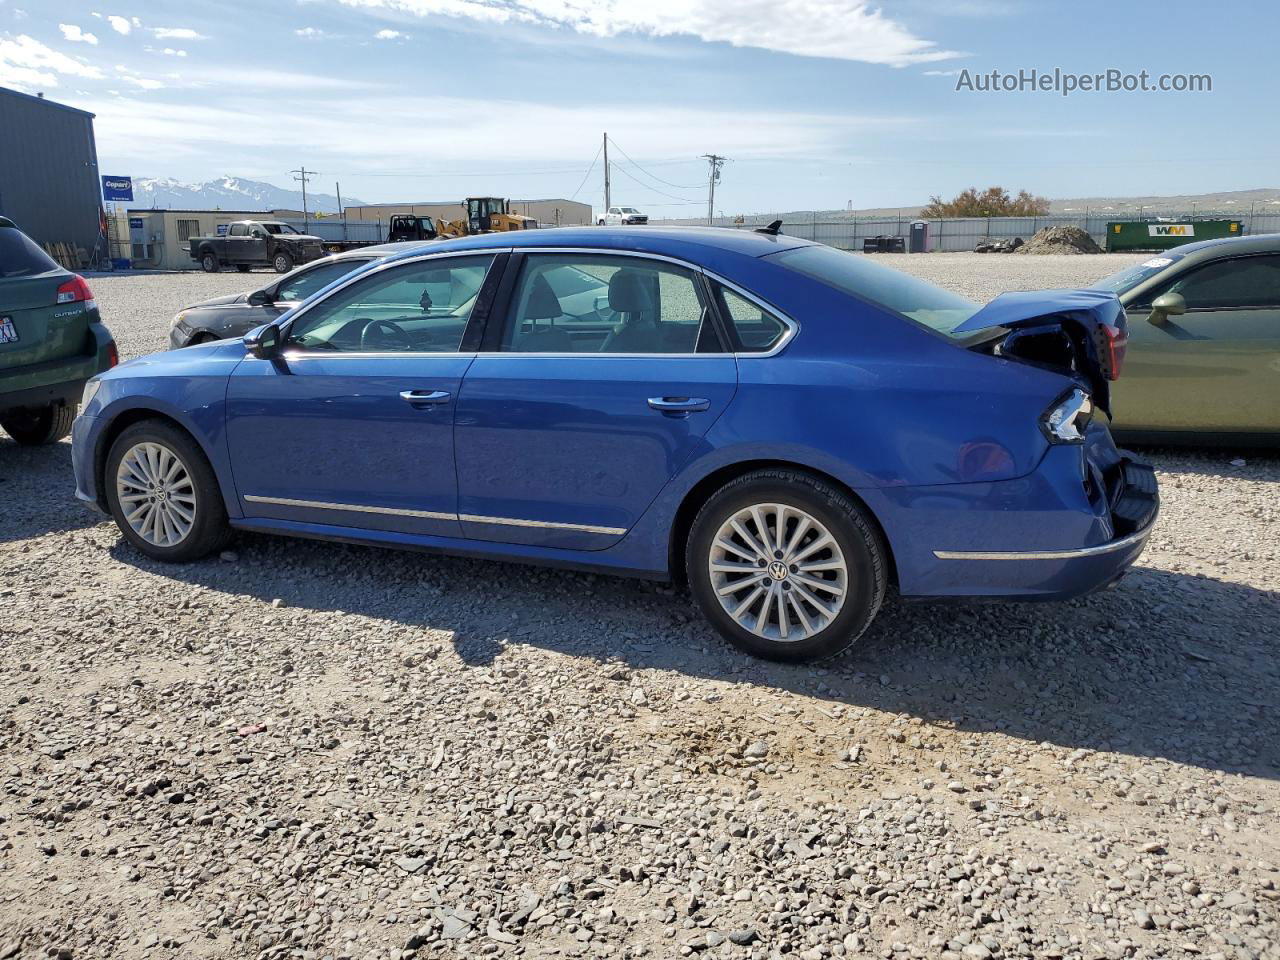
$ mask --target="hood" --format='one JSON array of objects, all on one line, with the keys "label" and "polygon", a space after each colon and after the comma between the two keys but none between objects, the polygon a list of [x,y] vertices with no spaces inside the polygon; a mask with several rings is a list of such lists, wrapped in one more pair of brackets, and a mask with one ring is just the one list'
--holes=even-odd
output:
[{"label": "hood", "polygon": [[277,234],[276,237],[279,240],[286,240],[292,242],[303,242],[307,241],[322,242],[322,238],[314,235],[304,234]]},{"label": "hood", "polygon": [[208,375],[214,372],[214,364],[225,364],[226,368],[218,371],[225,374],[246,355],[246,348],[241,339],[230,339],[191,346],[176,350],[168,350],[135,358],[122,363],[99,375],[104,380],[137,375],[148,376],[175,376]]},{"label": "hood", "polygon": [[225,306],[239,304],[247,302],[249,293],[244,293],[221,296],[208,299],[183,308],[184,310],[190,310],[211,307]]},{"label": "hood", "polygon": [[1107,291],[1084,289],[1005,293],[991,301],[953,331],[962,334],[990,330],[1002,332],[994,337],[984,338],[973,349],[1067,373],[1088,388],[1095,404],[1110,415],[1110,383],[1120,376],[1128,340],[1126,316],[1117,295]]}]

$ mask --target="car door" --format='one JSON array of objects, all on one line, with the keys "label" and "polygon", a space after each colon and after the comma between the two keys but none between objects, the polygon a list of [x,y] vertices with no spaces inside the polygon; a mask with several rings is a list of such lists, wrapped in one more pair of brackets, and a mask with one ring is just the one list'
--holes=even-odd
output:
[{"label": "car door", "polygon": [[269,241],[267,231],[261,226],[255,224],[249,228],[245,244],[243,259],[247,261],[258,262],[265,262],[268,258],[268,249]]},{"label": "car door", "polygon": [[464,377],[454,430],[463,534],[473,539],[587,550],[604,548],[624,536],[675,473],[696,453],[706,432],[732,400],[738,382],[735,358],[725,351],[698,270],[638,255],[546,252],[522,257],[510,296],[487,326],[484,347]]},{"label": "car door", "polygon": [[223,243],[223,255],[221,259],[230,263],[239,263],[246,262],[249,257],[249,249],[250,239],[247,225],[243,223],[233,223],[228,228]]},{"label": "car door", "polygon": [[[1179,431],[1270,432],[1280,431],[1280,254],[1228,257],[1190,268],[1126,306],[1130,339],[1124,374],[1115,386],[1116,424],[1118,428]],[[1187,312],[1155,326],[1149,322],[1151,300],[1165,293],[1178,293],[1186,300]]]},{"label": "car door", "polygon": [[286,324],[284,348],[276,359],[245,358],[229,378],[227,440],[244,516],[424,535],[458,536],[457,489],[453,450],[453,419],[460,383],[475,354],[463,351],[464,336],[484,319],[476,306],[496,255],[494,253],[434,256],[387,264],[357,277],[304,308]]}]

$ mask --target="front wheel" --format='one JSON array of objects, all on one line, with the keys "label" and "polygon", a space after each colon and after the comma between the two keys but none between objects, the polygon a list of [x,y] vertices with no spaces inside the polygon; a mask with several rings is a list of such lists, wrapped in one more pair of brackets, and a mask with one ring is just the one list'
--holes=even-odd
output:
[{"label": "front wheel", "polygon": [[274,255],[273,262],[274,271],[281,274],[287,273],[293,269],[294,265],[292,257],[287,252],[278,252]]},{"label": "front wheel", "polygon": [[804,472],[781,469],[756,471],[729,483],[711,497],[696,516],[686,549],[686,570],[691,589],[700,609],[723,636],[749,654],[780,661],[799,662],[831,658],[852,645],[865,631],[878,611],[886,591],[885,552],[880,537],[860,506],[835,487]]},{"label": "front wheel", "polygon": [[76,412],[76,405],[62,404],[49,404],[41,407],[22,408],[5,412],[0,418],[0,426],[21,446],[37,446],[55,443],[67,436],[71,431]]},{"label": "front wheel", "polygon": [[230,536],[226,513],[212,467],[194,439],[176,426],[156,420],[145,420],[125,429],[112,445],[106,460],[103,481],[111,514],[125,537],[144,554],[163,561],[182,562],[197,559],[220,548]]},{"label": "front wheel", "polygon": [[212,251],[206,251],[201,258],[201,266],[205,273],[217,273],[220,269],[220,264],[218,259]]}]

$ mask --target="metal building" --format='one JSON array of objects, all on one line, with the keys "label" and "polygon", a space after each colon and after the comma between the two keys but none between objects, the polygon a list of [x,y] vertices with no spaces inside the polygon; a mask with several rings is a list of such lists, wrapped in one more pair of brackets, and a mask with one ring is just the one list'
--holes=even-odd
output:
[{"label": "metal building", "polygon": [[92,113],[5,88],[0,87],[0,214],[12,220],[39,244],[63,243],[74,246],[86,264],[106,255],[105,242],[100,233],[101,195]]}]

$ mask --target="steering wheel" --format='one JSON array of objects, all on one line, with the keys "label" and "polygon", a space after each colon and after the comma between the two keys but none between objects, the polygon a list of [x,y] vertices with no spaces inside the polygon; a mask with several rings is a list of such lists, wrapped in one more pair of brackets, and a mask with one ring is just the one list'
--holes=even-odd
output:
[{"label": "steering wheel", "polygon": [[361,332],[361,349],[374,349],[382,347],[395,346],[404,349],[411,349],[412,345],[407,333],[396,323],[386,319],[381,318],[371,320],[364,326]]}]

